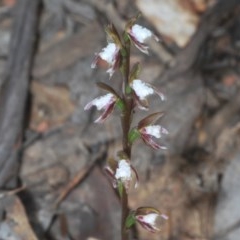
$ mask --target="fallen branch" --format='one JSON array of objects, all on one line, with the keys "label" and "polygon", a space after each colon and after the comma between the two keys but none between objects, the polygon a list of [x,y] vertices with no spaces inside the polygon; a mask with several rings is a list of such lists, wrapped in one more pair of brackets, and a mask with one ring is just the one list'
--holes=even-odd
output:
[{"label": "fallen branch", "polygon": [[19,148],[21,144],[25,112],[26,104],[28,93],[28,88],[30,76],[30,72],[32,61],[37,26],[38,12],[40,4],[40,0],[22,0],[17,2],[14,11],[14,20],[10,50],[3,87],[1,92],[0,107],[0,184],[0,188],[12,188],[16,187],[16,183],[19,160]]}]

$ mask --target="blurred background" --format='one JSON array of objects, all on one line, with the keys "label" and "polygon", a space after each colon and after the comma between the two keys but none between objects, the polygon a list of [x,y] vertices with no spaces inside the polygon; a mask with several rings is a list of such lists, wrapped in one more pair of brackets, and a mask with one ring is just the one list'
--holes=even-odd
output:
[{"label": "blurred background", "polygon": [[[162,40],[158,43],[149,40],[150,55],[146,56],[133,47],[131,63],[140,62],[142,66],[141,79],[154,85],[166,94],[167,100],[162,102],[156,97],[150,97],[150,112],[165,111],[165,115],[160,124],[169,130],[169,135],[159,141],[167,146],[167,150],[154,151],[139,141],[133,147],[133,164],[139,173],[140,183],[138,189],[131,191],[129,198],[129,209],[134,209],[140,206],[154,206],[170,217],[161,227],[161,232],[157,234],[150,234],[137,225],[130,239],[151,240],[239,240],[240,232],[240,93],[240,0],[111,0],[0,0],[0,192],[0,240],[119,240],[121,215],[119,198],[105,174],[104,169],[107,159],[121,149],[121,127],[117,111],[102,125],[92,123],[99,114],[95,109],[85,112],[82,108],[90,101],[104,92],[95,86],[98,81],[104,82],[119,90],[121,84],[118,72],[110,80],[104,68],[92,69],[90,67],[96,53],[106,46],[106,38],[103,27],[112,22],[120,32],[124,29],[124,23],[140,11],[142,15],[138,23],[150,29]],[[133,125],[148,113],[137,111]]]}]

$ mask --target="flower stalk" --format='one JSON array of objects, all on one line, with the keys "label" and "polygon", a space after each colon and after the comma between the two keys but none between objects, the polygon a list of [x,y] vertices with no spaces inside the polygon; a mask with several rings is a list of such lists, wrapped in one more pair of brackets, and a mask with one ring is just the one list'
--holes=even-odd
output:
[{"label": "flower stalk", "polygon": [[[133,101],[131,92],[128,91],[129,74],[130,62],[130,40],[126,33],[125,33],[123,39],[124,37],[124,45],[125,47],[122,56],[122,67],[121,65],[123,82],[122,91],[122,95],[125,105],[125,109],[122,113],[121,117],[122,133],[122,147],[128,158],[131,159],[131,145],[129,141],[128,135],[130,130],[131,124],[133,105]],[[123,188],[123,193],[121,198],[122,216],[121,224],[122,240],[128,240],[128,232],[125,226],[125,223],[129,213],[128,206],[128,198],[127,193],[125,188]]]},{"label": "flower stalk", "polygon": [[105,169],[112,182],[113,187],[117,189],[121,200],[122,217],[121,220],[121,240],[129,240],[129,230],[135,223],[139,223],[144,228],[151,232],[156,232],[160,229],[156,224],[156,219],[160,217],[165,219],[168,218],[153,207],[141,207],[133,211],[128,209],[128,193],[133,185],[136,187],[138,182],[138,175],[136,170],[131,163],[131,157],[132,146],[138,139],[142,139],[145,144],[155,149],[165,149],[165,147],[157,143],[153,138],[161,138],[163,134],[169,133],[166,129],[156,123],[157,120],[163,116],[162,112],[153,113],[141,120],[136,127],[132,127],[133,112],[138,108],[144,110],[148,110],[149,108],[147,97],[155,93],[159,95],[162,100],[165,99],[163,94],[154,87],[138,78],[140,70],[140,64],[138,63],[131,68],[130,64],[131,50],[131,44],[135,45],[143,53],[148,54],[148,47],[144,41],[153,36],[157,40],[159,39],[149,30],[135,23],[140,15],[129,20],[121,37],[113,25],[109,25],[106,29],[108,44],[100,53],[96,54],[95,58],[91,66],[93,68],[97,67],[100,61],[105,61],[108,66],[107,72],[111,78],[116,70],[119,69],[122,75],[122,89],[119,91],[114,90],[112,87],[105,83],[97,83],[98,87],[108,92],[107,94],[94,99],[85,106],[86,111],[94,106],[99,110],[103,110],[103,113],[94,121],[100,123],[104,122],[110,115],[116,106],[120,111],[120,116],[122,131],[122,148],[117,155],[117,159],[113,158],[108,159],[108,165]]}]

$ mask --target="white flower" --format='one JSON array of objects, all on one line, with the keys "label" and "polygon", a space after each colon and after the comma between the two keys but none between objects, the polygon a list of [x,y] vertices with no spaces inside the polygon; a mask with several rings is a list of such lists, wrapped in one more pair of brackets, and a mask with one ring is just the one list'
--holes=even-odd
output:
[{"label": "white flower", "polygon": [[144,44],[146,40],[151,37],[154,37],[156,41],[159,41],[159,38],[155,35],[148,29],[141,26],[137,24],[134,24],[128,31],[130,37],[133,42],[137,48],[141,51],[146,54],[148,54],[148,46]]},{"label": "white flower", "polygon": [[134,79],[136,80],[133,80],[132,85],[131,83],[132,88],[136,94],[139,98],[141,100],[145,99],[148,96],[154,94],[154,89],[144,82],[138,79]]},{"label": "white flower", "polygon": [[130,187],[132,182],[134,183],[135,188],[137,187],[138,183],[138,175],[134,167],[131,165],[129,160],[123,159],[118,160],[120,161],[109,161],[109,166],[105,167],[106,172],[111,179],[112,179],[113,187],[115,188],[118,186],[118,182],[121,182],[124,186],[127,191]]},{"label": "white flower", "polygon": [[136,24],[132,26],[131,31],[132,35],[135,36],[136,40],[140,42],[140,43],[144,43],[144,41],[152,36],[152,32],[148,29],[141,26],[137,24]]},{"label": "white flower", "polygon": [[139,129],[140,134],[142,139],[146,144],[154,149],[166,149],[166,147],[161,145],[157,143],[153,140],[153,137],[157,138],[161,138],[162,134],[168,134],[168,131],[166,129],[159,125],[147,125],[149,126],[145,126]]},{"label": "white flower", "polygon": [[124,181],[122,182],[131,180],[131,169],[130,165],[126,160],[122,159],[123,160],[120,160],[118,164],[118,168],[116,169],[115,178]]},{"label": "white flower", "polygon": [[159,217],[159,214],[155,213],[151,213],[144,215],[140,215],[136,217],[138,221],[143,227],[149,231],[154,232],[159,231],[160,229],[156,227],[155,223],[157,218]]},{"label": "white flower", "polygon": [[156,220],[159,215],[160,214],[153,213],[149,213],[151,214],[148,214],[142,217],[141,220],[148,224],[153,225],[154,225]]},{"label": "white flower", "polygon": [[96,56],[92,64],[91,63],[91,68],[95,68],[98,64],[101,59],[105,61],[109,66],[109,70],[108,68],[107,73],[109,73],[110,77],[112,76],[117,67],[120,57],[119,51],[120,49],[117,44],[113,43],[109,43],[106,47],[102,49],[102,51],[98,54]]},{"label": "white flower", "polygon": [[147,96],[152,95],[156,93],[162,99],[160,100],[165,100],[165,96],[154,87],[151,85],[142,81],[143,80],[138,79],[134,79],[131,83],[130,85],[134,92],[136,97],[136,101],[138,105],[141,109],[148,109],[148,107]]},{"label": "white flower", "polygon": [[99,54],[100,57],[108,63],[111,64],[114,62],[116,53],[119,51],[119,50],[116,44],[112,43],[109,43]]},{"label": "white flower", "polygon": [[99,118],[94,121],[97,122],[102,122],[110,115],[114,108],[115,104],[117,100],[116,96],[111,93],[109,93],[107,94],[94,99],[90,102],[84,107],[84,110],[88,110],[94,106],[98,109],[96,110],[100,110],[104,109],[104,111],[100,116]]},{"label": "white flower", "polygon": [[150,207],[141,207],[137,209],[135,215],[136,219],[142,226],[142,227],[151,232],[155,232],[160,231],[159,227],[157,227],[157,224],[159,225],[160,223],[158,220],[158,224],[157,221],[157,220],[161,218],[165,220],[166,220],[169,218],[165,215],[160,213],[157,209]]}]

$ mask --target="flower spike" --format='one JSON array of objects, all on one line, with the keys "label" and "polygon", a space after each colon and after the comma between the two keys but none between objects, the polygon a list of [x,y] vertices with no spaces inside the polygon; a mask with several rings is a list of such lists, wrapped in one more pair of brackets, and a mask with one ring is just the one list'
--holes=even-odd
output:
[{"label": "flower spike", "polygon": [[100,116],[100,117],[93,122],[97,123],[101,123],[108,118],[110,114],[111,114],[118,99],[116,96],[111,93],[108,93],[108,94],[98,97],[94,99],[90,102],[84,107],[84,110],[88,110],[94,106],[98,109],[96,110],[100,110],[104,109],[104,111]]},{"label": "flower spike", "polygon": [[145,43],[146,40],[152,37],[157,41],[159,41],[159,38],[155,35],[148,29],[137,24],[133,24],[127,31],[128,33],[130,38],[136,47],[142,52],[146,54],[149,54],[148,50],[148,46]]},{"label": "flower spike", "polygon": [[113,43],[109,43],[105,48],[103,48],[101,52],[97,54],[96,55],[94,60],[91,65],[91,68],[96,68],[97,64],[98,65],[101,60],[105,61],[107,63],[109,67],[107,71],[108,74],[109,72],[110,78],[111,78],[117,67],[120,60],[120,48],[117,44]]},{"label": "flower spike", "polygon": [[118,151],[115,158],[109,158],[105,171],[110,178],[113,186],[119,194],[121,201],[122,214],[121,227],[121,233],[122,239],[129,239],[128,229],[138,222],[143,227],[151,232],[156,232],[160,230],[161,222],[160,220],[169,218],[161,213],[156,209],[151,207],[142,207],[132,210],[128,210],[128,199],[129,191],[134,187],[136,188],[138,184],[138,173],[131,163],[131,152],[133,143],[140,138],[148,145],[154,149],[167,148],[155,142],[155,138],[160,139],[164,134],[168,134],[168,131],[160,125],[156,124],[156,121],[163,116],[163,112],[153,113],[139,121],[138,125],[131,129],[134,113],[137,107],[141,109],[148,110],[148,96],[156,94],[163,100],[165,100],[164,94],[150,84],[139,79],[141,67],[140,63],[136,63],[131,67],[130,61],[131,53],[131,45],[133,44],[143,53],[148,54],[148,46],[145,42],[152,37],[159,41],[158,37],[150,30],[136,23],[141,14],[138,14],[126,23],[124,32],[120,35],[113,24],[109,24],[105,29],[107,36],[107,45],[96,54],[90,68],[101,66],[106,67],[106,71],[111,78],[116,70],[118,69],[122,75],[122,83],[116,85],[121,87],[121,91],[116,90],[112,85],[101,82],[96,83],[98,87],[107,92],[107,94],[97,97],[84,106],[84,110],[88,110],[94,107],[98,110],[102,112],[95,122],[100,123],[107,119],[113,111],[116,106],[120,111],[120,116],[122,131],[122,150]]}]

